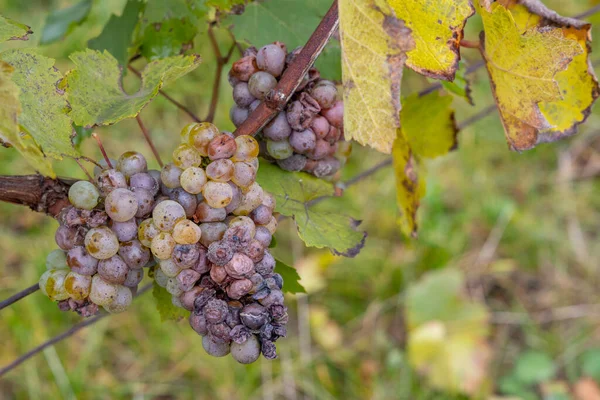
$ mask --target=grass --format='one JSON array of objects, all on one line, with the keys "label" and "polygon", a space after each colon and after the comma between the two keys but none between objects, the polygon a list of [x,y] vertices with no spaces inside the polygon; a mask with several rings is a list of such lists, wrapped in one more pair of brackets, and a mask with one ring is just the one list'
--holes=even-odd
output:
[{"label": "grass", "polygon": [[[427,271],[454,266],[468,273],[467,292],[475,301],[484,302],[492,314],[490,342],[495,353],[487,379],[496,385],[525,350],[539,350],[551,355],[559,371],[554,379],[573,383],[581,375],[579,356],[598,342],[598,314],[538,324],[537,313],[570,305],[600,303],[598,292],[600,185],[597,177],[571,180],[564,179],[570,167],[577,167],[583,160],[576,155],[580,147],[600,153],[599,114],[595,111],[577,136],[521,154],[508,152],[497,114],[489,116],[461,132],[459,150],[428,165],[428,190],[420,211],[420,240],[407,242],[398,231],[393,171],[388,168],[348,189],[342,198],[325,201],[323,207],[341,207],[350,215],[363,221],[361,227],[370,233],[362,253],[352,260],[333,256],[326,251],[303,248],[290,221],[282,223],[277,235],[278,251],[297,267],[309,294],[286,297],[291,313],[289,337],[280,341],[280,360],[241,367],[230,358],[217,359],[204,355],[199,338],[185,322],[161,322],[150,293],[139,297],[127,313],[111,316],[35,356],[0,380],[0,399],[52,398],[105,399],[215,399],[309,398],[322,399],[457,399],[461,397],[433,390],[408,364],[403,302],[407,290]],[[54,248],[53,235],[57,222],[18,206],[0,203],[0,299],[34,283],[44,269],[44,256]],[[39,292],[0,312],[0,365],[4,365],[41,342],[69,328],[80,318],[61,312]],[[190,121],[163,98],[159,97],[141,113],[164,159],[168,158],[180,128]],[[201,68],[165,90],[203,115],[208,105],[207,88],[214,71],[210,54],[200,40],[197,49],[206,60]],[[90,33],[79,27],[67,41],[44,48],[42,53],[56,57],[63,72],[70,66],[65,56],[82,45],[123,1],[112,1],[98,8]],[[129,147],[151,156],[133,119],[99,131],[111,156]],[[7,16],[28,22],[39,33],[49,6],[44,1],[24,7],[0,1]],[[475,109],[456,99],[458,122],[477,112],[492,101],[484,70],[475,75]],[[384,156],[357,146],[343,174],[346,179],[381,161]],[[2,149],[1,175],[33,172],[12,150]],[[220,127],[228,130],[229,91],[225,78],[222,84],[223,101],[216,115]],[[84,177],[73,162],[56,163],[60,175]],[[426,84],[422,78],[408,74],[406,88],[417,90]],[[101,155],[90,139],[82,145],[83,153],[96,159]],[[126,76],[126,87],[135,88],[135,76]],[[499,316],[518,318],[518,324],[508,323]],[[571,15],[575,11],[562,3],[562,11]],[[583,9],[587,6],[572,0],[574,7]]]}]

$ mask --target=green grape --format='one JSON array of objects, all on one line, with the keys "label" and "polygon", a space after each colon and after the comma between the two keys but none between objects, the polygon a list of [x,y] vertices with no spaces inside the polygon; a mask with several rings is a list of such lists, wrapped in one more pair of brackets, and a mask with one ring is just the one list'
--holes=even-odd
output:
[{"label": "green grape", "polygon": [[172,234],[173,238],[177,243],[182,244],[195,244],[200,240],[201,236],[201,228],[192,221],[186,219],[178,222],[175,226]]},{"label": "green grape", "polygon": [[66,254],[63,250],[57,249],[49,253],[46,258],[46,266],[47,270],[56,269],[64,269],[68,268]]},{"label": "green grape", "polygon": [[242,135],[235,138],[236,146],[237,144],[236,151],[231,159],[231,160],[235,162],[240,161],[249,161],[254,158],[258,157],[259,151],[259,147],[258,143],[254,137],[247,135]]},{"label": "green grape", "polygon": [[267,140],[267,146],[266,144],[268,154],[272,157],[278,160],[282,160],[292,156],[293,154],[293,150],[290,144],[287,140],[279,141],[275,141]]},{"label": "green grape", "polygon": [[112,302],[114,298],[116,298],[118,289],[118,285],[114,284],[108,282],[98,275],[92,277],[91,289],[89,295],[89,299],[94,303],[98,305],[103,306],[108,304]]},{"label": "green grape", "polygon": [[202,162],[202,157],[200,153],[192,146],[188,144],[182,144],[173,151],[173,161],[176,166],[182,169],[193,167],[198,167]]},{"label": "green grape", "polygon": [[254,183],[256,179],[256,175],[257,171],[253,166],[248,163],[244,162],[235,162],[234,165],[234,173],[231,179],[235,184],[243,190],[247,188]]},{"label": "green grape", "polygon": [[133,297],[131,289],[125,286],[121,285],[117,285],[116,296],[107,304],[103,305],[104,309],[108,312],[112,314],[124,312],[132,304]]},{"label": "green grape", "polygon": [[156,268],[154,271],[154,279],[157,284],[161,287],[165,287],[169,278],[169,277],[165,275],[161,268]]},{"label": "green grape", "polygon": [[165,232],[161,232],[152,240],[151,249],[152,252],[155,257],[161,260],[165,260],[170,258],[175,247],[176,243],[171,234]]},{"label": "green grape", "polygon": [[164,232],[170,232],[178,222],[186,218],[186,213],[183,207],[178,203],[172,200],[166,200],[157,204],[152,213],[153,224],[160,230]]},{"label": "green grape", "polygon": [[118,160],[116,169],[122,173],[128,178],[137,173],[146,172],[147,170],[147,163],[145,157],[140,153],[133,151],[128,151],[130,152],[123,153]]},{"label": "green grape", "polygon": [[229,159],[219,159],[211,162],[206,168],[206,176],[211,180],[219,182],[226,182],[230,180],[233,175],[234,171],[234,163]]},{"label": "green grape", "polygon": [[141,222],[138,228],[138,240],[145,246],[149,248],[151,245],[152,239],[160,232],[158,228],[154,225],[152,217]]},{"label": "green grape", "polygon": [[176,278],[170,278],[167,282],[166,289],[171,295],[175,296],[179,296],[184,293],[183,292],[183,291],[179,286],[178,282]]},{"label": "green grape", "polygon": [[195,132],[194,131],[198,129],[198,123],[189,123],[183,127],[180,133],[181,144],[182,143],[189,143],[190,137],[190,135]]},{"label": "green grape", "polygon": [[251,335],[247,340],[240,344],[233,342],[231,344],[230,349],[232,357],[238,362],[242,364],[250,364],[254,362],[259,358],[260,354],[260,343],[255,335]]},{"label": "green grape", "polygon": [[78,273],[71,271],[66,275],[64,285],[65,289],[68,294],[70,298],[77,300],[82,300],[86,299],[89,295],[91,288],[92,277],[90,276],[78,274]]},{"label": "green grape", "polygon": [[173,189],[180,187],[180,178],[182,174],[182,170],[176,166],[172,163],[168,163],[162,168],[161,173],[161,179],[162,183],[166,188]]},{"label": "green grape", "polygon": [[233,196],[233,191],[229,184],[221,182],[209,181],[204,187],[202,193],[204,197],[206,203],[210,206],[214,208],[223,208],[227,206],[231,201]]},{"label": "green grape", "polygon": [[164,274],[165,276],[169,278],[173,278],[177,276],[184,268],[175,263],[173,259],[169,258],[170,259],[161,260],[159,264],[160,265],[160,269]]},{"label": "green grape", "polygon": [[52,269],[44,272],[40,278],[39,283],[40,290],[51,300],[54,301],[66,300],[69,296],[64,287],[65,279],[69,272],[67,269]]},{"label": "green grape", "polygon": [[270,222],[267,224],[263,226],[266,227],[272,235],[274,235],[277,229],[278,224],[277,219],[275,216],[272,216]]},{"label": "green grape", "polygon": [[85,237],[85,247],[89,254],[95,258],[100,260],[107,259],[117,254],[119,247],[119,243],[115,234],[109,228],[104,226],[105,227],[93,228],[89,230]]},{"label": "green grape", "polygon": [[[210,123],[199,123],[189,132],[189,140],[187,143],[191,145],[203,156],[208,156],[208,146],[211,141],[220,134],[219,129],[214,125]],[[182,141],[183,143],[183,136]]]},{"label": "green grape", "polygon": [[202,189],[207,181],[207,177],[205,172],[202,168],[198,167],[189,167],[184,170],[180,177],[180,184],[183,189],[187,192],[193,194],[197,194],[201,193]]},{"label": "green grape", "polygon": [[246,191],[243,196],[242,203],[234,210],[232,214],[245,216],[248,215],[262,203],[263,197],[263,190],[257,182],[254,182]]},{"label": "green grape", "polygon": [[70,188],[68,193],[68,197],[71,204],[77,208],[81,209],[90,210],[94,209],[98,205],[100,194],[96,186],[91,183],[87,181],[78,181],[73,184]]}]

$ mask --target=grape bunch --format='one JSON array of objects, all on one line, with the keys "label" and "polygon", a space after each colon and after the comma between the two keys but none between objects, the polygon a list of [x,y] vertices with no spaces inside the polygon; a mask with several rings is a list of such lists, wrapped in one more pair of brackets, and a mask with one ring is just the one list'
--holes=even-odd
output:
[{"label": "grape bunch", "polygon": [[[343,140],[343,102],[338,99],[338,91],[334,82],[320,78],[320,72],[312,67],[304,77],[285,110],[280,112],[266,125],[258,136],[261,147],[261,155],[268,160],[276,163],[283,169],[289,171],[305,171],[319,177],[328,177],[333,175],[342,167],[350,153],[350,143]],[[276,42],[262,47],[258,50],[254,47],[248,48],[241,59],[234,63],[229,73],[229,81],[233,88],[233,97],[236,104],[230,109],[230,118],[236,127],[241,125],[261,102],[268,99],[270,93],[276,86],[285,69],[299,53],[301,48],[295,49],[288,54],[284,43]]]},{"label": "grape bunch", "polygon": [[60,310],[72,310],[86,317],[96,314],[101,306],[110,313],[118,313],[127,310],[144,275],[143,268],[153,265],[150,250],[137,239],[138,221],[151,213],[159,187],[159,171],[148,171],[145,158],[138,152],[125,152],[118,161],[104,162],[104,169],[96,168],[94,183],[87,181],[78,181],[71,186],[68,193],[70,205],[64,208],[57,218],[60,225],[55,234],[55,240],[60,249],[52,251],[48,256],[46,262],[47,269],[38,281],[41,291],[53,301],[58,301]]},{"label": "grape bunch", "polygon": [[185,126],[181,133],[181,143],[173,152],[172,162],[164,166],[160,174],[160,194],[150,217],[140,223],[137,236],[142,245],[150,248],[158,264],[151,270],[156,283],[171,294],[173,304],[191,312],[189,319],[191,327],[203,337],[202,344],[208,354],[219,357],[229,354],[240,363],[253,363],[262,353],[266,359],[276,358],[275,340],[286,335],[287,310],[283,303],[283,281],[280,275],[274,272],[275,261],[268,248],[277,226],[277,218],[273,214],[276,200],[256,182],[259,147],[258,142],[251,136],[234,137],[231,133],[221,132],[211,123],[195,123]]}]

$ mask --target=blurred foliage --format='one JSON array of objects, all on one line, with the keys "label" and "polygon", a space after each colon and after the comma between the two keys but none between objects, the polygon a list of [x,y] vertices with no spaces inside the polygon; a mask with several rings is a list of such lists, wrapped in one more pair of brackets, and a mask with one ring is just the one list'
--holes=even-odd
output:
[{"label": "blurred foliage", "polygon": [[[305,248],[289,218],[281,223],[273,255],[297,269],[307,294],[286,295],[291,311],[289,337],[280,341],[281,359],[243,367],[229,358],[215,359],[205,354],[198,337],[184,322],[163,322],[150,292],[140,297],[128,312],[110,317],[33,357],[0,380],[0,399],[110,398],[245,399],[281,398],[446,400],[470,398],[434,388],[430,380],[412,368],[406,346],[410,339],[405,305],[412,287],[418,288],[440,269],[453,268],[464,276],[459,298],[468,303],[485,305],[489,318],[491,359],[487,377],[495,394],[517,398],[577,399],[573,393],[590,393],[599,383],[598,339],[600,334],[598,316],[600,185],[598,178],[600,150],[600,115],[595,109],[579,134],[570,139],[521,154],[508,152],[498,115],[487,116],[459,133],[459,148],[447,156],[427,162],[427,192],[421,203],[419,240],[405,240],[398,231],[394,172],[389,168],[346,188],[343,196],[324,200],[318,208],[358,217],[369,235],[360,254],[354,258],[336,257],[326,250]],[[45,269],[45,255],[55,248],[53,237],[57,222],[20,206],[1,203],[0,210],[0,299],[34,283]],[[0,312],[1,366],[78,322],[78,316],[64,313],[38,292]],[[63,39],[40,48],[40,55],[54,58],[61,72],[74,68],[67,55],[85,49],[89,40],[99,36],[112,14],[121,15],[125,0],[94,1],[88,16]],[[198,68],[166,88],[166,92],[203,117],[208,110],[216,60],[205,33],[200,29],[191,51],[204,57]],[[169,155],[189,117],[160,95],[140,113],[163,157]],[[0,8],[4,16],[30,25],[34,33],[28,42],[10,42],[1,49],[37,46],[48,13],[77,4],[66,0],[0,0]],[[150,153],[134,120],[125,120],[118,125],[96,128],[112,158],[129,148],[142,151],[150,161]],[[485,70],[471,75],[474,108],[461,99],[453,100],[459,124],[493,102]],[[356,145],[341,179],[347,179],[384,160],[384,156]],[[0,174],[34,173],[32,169],[14,149],[1,149]],[[215,122],[224,130],[232,130],[227,113],[233,102],[225,75]],[[547,5],[568,16],[583,11],[595,2],[584,0],[548,0]],[[403,94],[408,95],[428,87],[427,79],[408,71],[403,80]],[[530,354],[544,354],[546,372],[542,381],[520,360]],[[83,173],[72,160],[53,163],[57,175],[83,178]],[[134,74],[125,73],[122,86],[127,93],[137,92],[141,82]],[[80,152],[98,160],[102,155],[92,140],[82,140]],[[222,50],[231,46],[231,37],[223,26],[214,30]],[[476,38],[481,28],[480,18],[470,18],[465,37]],[[480,61],[477,52],[464,51],[466,66]],[[520,387],[518,394],[507,389],[509,377]],[[141,70],[146,62],[138,59],[133,65]],[[600,53],[595,43],[592,56]],[[600,21],[598,14],[589,21]]]}]

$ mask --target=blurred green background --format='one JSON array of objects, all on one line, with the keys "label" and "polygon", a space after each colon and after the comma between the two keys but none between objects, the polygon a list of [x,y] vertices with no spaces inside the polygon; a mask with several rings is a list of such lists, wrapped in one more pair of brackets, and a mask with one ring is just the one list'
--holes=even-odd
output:
[{"label": "blurred green background", "polygon": [[[277,342],[281,358],[243,367],[230,358],[216,359],[205,354],[199,338],[185,322],[161,322],[151,293],[137,298],[129,311],[109,317],[35,356],[0,379],[0,399],[439,399],[488,398],[490,389],[497,397],[519,399],[598,399],[600,395],[600,273],[600,115],[597,107],[576,136],[558,143],[544,144],[521,155],[508,151],[498,116],[494,113],[460,132],[458,150],[428,165],[427,194],[419,211],[420,239],[411,242],[402,237],[396,224],[395,183],[391,167],[347,189],[342,197],[325,201],[321,207],[335,207],[360,220],[369,235],[362,253],[352,259],[332,256],[328,251],[305,248],[289,219],[279,226],[277,254],[297,268],[308,295],[287,295],[291,315],[287,338]],[[415,371],[409,361],[404,307],[407,291],[441,269],[454,269],[464,272],[463,294],[468,301],[481,304],[489,311],[487,348],[490,364],[464,363],[465,377],[477,372],[483,375],[471,396],[435,387],[428,378],[428,371]],[[2,299],[36,282],[45,269],[44,258],[54,247],[55,220],[16,205],[0,204],[0,295]],[[0,312],[0,367],[79,321],[79,316],[63,313],[39,292]],[[194,50],[204,57],[202,66],[165,89],[167,93],[203,117],[207,111],[216,62],[205,35],[197,36]],[[86,41],[98,35],[111,14],[122,10],[125,0],[96,0],[86,21],[61,42],[40,47],[40,53],[57,59],[57,66],[63,73],[72,67],[68,54],[86,47]],[[168,158],[182,126],[190,122],[189,117],[160,96],[140,113],[164,159]],[[0,0],[1,14],[31,26],[34,33],[28,42],[11,42],[3,48],[37,45],[47,12],[76,3],[68,0]],[[134,120],[127,120],[114,126],[96,129],[113,158],[126,149],[139,150],[151,160],[151,154]],[[465,120],[493,102],[485,70],[472,74],[475,108],[455,98],[457,121]],[[347,179],[385,159],[384,155],[356,146],[342,177]],[[14,150],[0,148],[0,174],[16,175],[34,172]],[[229,85],[223,77],[216,123],[222,130],[233,130],[227,114],[232,102]],[[543,2],[563,15],[575,15],[598,3],[586,0],[556,0]],[[413,73],[406,73],[402,88],[405,95],[427,87],[429,81]],[[54,163],[59,176],[85,177],[72,160]],[[86,139],[81,146],[82,153],[97,160],[102,156],[93,142]],[[476,39],[481,26],[478,16],[470,18],[465,38]],[[464,48],[463,57],[469,65],[481,59],[477,51]],[[226,29],[216,30],[223,52],[231,44]],[[129,73],[124,79],[125,90],[135,90],[140,81]],[[600,45],[595,44],[592,59],[600,61]],[[600,22],[597,15],[587,19]]]}]

